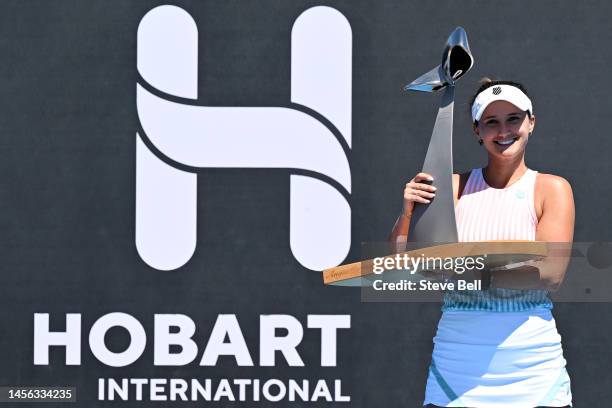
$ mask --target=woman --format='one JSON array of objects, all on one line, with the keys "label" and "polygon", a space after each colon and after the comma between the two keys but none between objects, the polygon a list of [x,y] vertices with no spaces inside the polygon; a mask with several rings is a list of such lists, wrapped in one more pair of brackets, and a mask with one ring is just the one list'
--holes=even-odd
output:
[{"label": "woman", "polygon": [[[537,264],[520,266],[509,270],[492,270],[489,289],[481,291],[451,291],[445,294],[443,312],[434,341],[434,349],[428,377],[424,405],[431,407],[506,407],[519,408],[571,406],[570,380],[566,370],[559,336],[551,312],[552,304],[546,293],[558,288],[564,276],[568,258],[556,257]],[[536,172],[525,165],[525,148],[535,126],[535,117],[530,99],[523,85],[510,81],[493,81],[485,79],[470,102],[474,131],[477,141],[489,154],[486,168],[452,176],[459,241],[510,240],[530,240],[571,243],[573,238],[574,206],[571,186],[561,177]],[[429,174],[419,173],[405,186],[403,211],[398,218],[390,238],[395,243],[406,242],[414,203],[428,204],[435,196],[435,181]]]}]

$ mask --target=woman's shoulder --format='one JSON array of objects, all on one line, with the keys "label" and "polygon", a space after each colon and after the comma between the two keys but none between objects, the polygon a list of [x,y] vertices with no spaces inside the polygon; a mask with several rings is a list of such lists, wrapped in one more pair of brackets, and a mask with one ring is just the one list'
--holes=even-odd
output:
[{"label": "woman's shoulder", "polygon": [[573,207],[573,195],[570,183],[564,178],[557,175],[537,172],[534,195],[535,207],[537,217],[540,218],[548,202],[550,204],[555,203],[556,205],[571,204]]},{"label": "woman's shoulder", "polygon": [[545,192],[553,194],[558,193],[564,193],[571,192],[571,186],[569,182],[564,178],[560,176],[552,174],[542,173],[538,172],[536,178],[536,184],[535,188]]}]

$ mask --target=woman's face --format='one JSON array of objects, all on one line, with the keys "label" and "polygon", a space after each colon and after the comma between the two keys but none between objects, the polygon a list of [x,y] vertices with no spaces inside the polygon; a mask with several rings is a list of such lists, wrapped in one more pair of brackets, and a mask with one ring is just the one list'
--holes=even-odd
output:
[{"label": "woman's face", "polygon": [[535,118],[532,114],[531,119],[524,110],[522,111],[514,105],[506,101],[495,101],[488,105],[482,115],[480,120],[474,129],[478,138],[483,140],[483,145],[489,154],[502,159],[513,158],[519,155],[523,154],[529,135],[533,130],[535,123]]}]

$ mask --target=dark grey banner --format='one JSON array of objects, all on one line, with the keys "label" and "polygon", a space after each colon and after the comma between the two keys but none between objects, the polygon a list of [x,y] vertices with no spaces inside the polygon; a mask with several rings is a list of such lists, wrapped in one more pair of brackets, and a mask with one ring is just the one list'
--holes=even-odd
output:
[{"label": "dark grey banner", "polygon": [[612,107],[607,80],[612,62],[611,5],[607,2],[366,1],[243,0],[239,1],[1,1],[0,10],[0,386],[23,391],[13,395],[16,407],[19,396],[55,398],[43,389],[72,390],[75,402],[50,401],[48,406],[93,407],[120,406],[283,406],[422,407],[441,306],[440,302],[363,302],[360,287],[323,284],[323,268],[362,260],[361,242],[385,242],[401,210],[404,185],[421,169],[441,95],[403,92],[404,86],[440,62],[443,43],[457,25],[467,30],[475,66],[456,84],[453,157],[455,173],[487,166],[487,154],[473,133],[468,101],[482,76],[520,81],[529,91],[537,121],[525,152],[528,168],[564,177],[571,184],[576,210],[574,240],[584,257],[574,259],[567,277],[574,285],[560,288],[553,310],[569,372],[574,407],[603,406],[612,399],[610,361],[612,297],[600,279],[610,269],[612,141],[608,123]]}]

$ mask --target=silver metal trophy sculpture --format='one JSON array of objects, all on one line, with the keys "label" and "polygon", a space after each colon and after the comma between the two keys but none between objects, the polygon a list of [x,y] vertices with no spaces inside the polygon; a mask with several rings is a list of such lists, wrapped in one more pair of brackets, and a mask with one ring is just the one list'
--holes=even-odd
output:
[{"label": "silver metal trophy sculpture", "polygon": [[444,90],[422,171],[431,174],[434,178],[437,189],[435,198],[427,205],[415,204],[410,226],[409,242],[431,245],[435,243],[452,243],[458,241],[458,237],[455,218],[452,182],[453,167],[452,150],[454,91],[456,81],[468,72],[473,64],[473,58],[468,44],[467,35],[463,28],[457,27],[451,34],[446,43],[442,58],[442,63],[403,88],[403,89],[426,92]]}]

